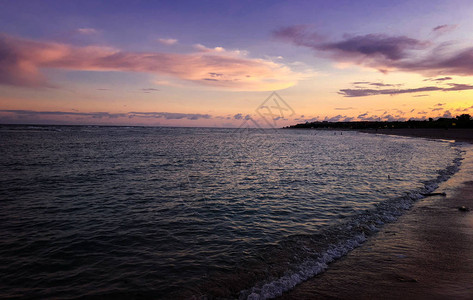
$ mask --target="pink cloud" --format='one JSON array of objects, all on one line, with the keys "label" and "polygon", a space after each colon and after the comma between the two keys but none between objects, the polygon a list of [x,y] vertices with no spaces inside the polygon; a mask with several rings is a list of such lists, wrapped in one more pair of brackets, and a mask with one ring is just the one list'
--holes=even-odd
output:
[{"label": "pink cloud", "polygon": [[81,34],[88,35],[95,34],[99,32],[96,29],[92,28],[78,28],[76,31]]},{"label": "pink cloud", "polygon": [[228,51],[219,47],[207,52],[202,51],[188,54],[162,53],[156,52],[127,52],[112,48],[92,46],[78,47],[60,43],[44,42],[18,38],[0,34],[0,84],[23,86],[44,86],[49,84],[41,72],[42,68],[95,71],[143,72],[192,82],[202,85],[219,88],[241,90],[275,90],[289,87],[295,84],[303,75],[292,71],[287,66],[264,59],[249,58],[237,51]]},{"label": "pink cloud", "polygon": [[161,38],[157,40],[161,43],[161,44],[168,45],[168,46],[176,44],[178,41],[177,39],[173,39],[169,38],[167,39]]}]

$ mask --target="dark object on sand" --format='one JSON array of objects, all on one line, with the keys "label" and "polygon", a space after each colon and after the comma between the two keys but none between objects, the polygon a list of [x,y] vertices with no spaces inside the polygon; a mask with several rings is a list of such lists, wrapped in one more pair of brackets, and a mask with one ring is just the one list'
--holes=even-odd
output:
[{"label": "dark object on sand", "polygon": [[446,193],[442,192],[438,193],[433,193],[421,194],[421,195],[426,197],[433,196],[438,196],[438,195],[442,196],[446,196]]},{"label": "dark object on sand", "polygon": [[458,209],[459,211],[468,212],[470,211],[470,208],[465,206],[460,206],[462,207],[458,207]]}]

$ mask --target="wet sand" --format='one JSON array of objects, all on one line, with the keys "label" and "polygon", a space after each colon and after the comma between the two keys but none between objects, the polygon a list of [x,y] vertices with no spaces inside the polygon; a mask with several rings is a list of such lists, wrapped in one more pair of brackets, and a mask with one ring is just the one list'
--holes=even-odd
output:
[{"label": "wet sand", "polygon": [[413,128],[411,129],[380,129],[376,130],[372,129],[368,130],[362,130],[362,132],[371,133],[382,134],[395,135],[416,137],[420,137],[434,139],[442,139],[460,141],[466,142],[473,143],[473,129],[421,129]]},{"label": "wet sand", "polygon": [[[460,170],[446,182],[442,183],[436,192],[445,192],[447,196],[434,196],[425,198],[415,203],[412,209],[399,218],[397,222],[385,225],[379,233],[371,238],[361,247],[354,250],[345,257],[331,264],[326,272],[303,283],[280,298],[287,299],[473,299],[473,211],[467,212],[460,211],[457,207],[464,206],[473,208],[473,145],[466,145],[464,159]],[[423,137],[473,141],[473,135],[460,131],[455,133],[455,137],[445,134],[440,135],[427,129]],[[388,134],[419,136],[422,130],[409,131],[406,135],[400,130],[386,130]],[[449,130],[450,134],[455,130]]]}]

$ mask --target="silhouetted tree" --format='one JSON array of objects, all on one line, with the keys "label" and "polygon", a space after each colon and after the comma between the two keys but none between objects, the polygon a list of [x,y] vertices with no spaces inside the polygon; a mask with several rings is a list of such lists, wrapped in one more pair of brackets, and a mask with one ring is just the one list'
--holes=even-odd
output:
[{"label": "silhouetted tree", "polygon": [[471,116],[468,114],[463,114],[459,116],[456,116],[456,118],[458,121],[462,121],[467,122],[471,120]]}]

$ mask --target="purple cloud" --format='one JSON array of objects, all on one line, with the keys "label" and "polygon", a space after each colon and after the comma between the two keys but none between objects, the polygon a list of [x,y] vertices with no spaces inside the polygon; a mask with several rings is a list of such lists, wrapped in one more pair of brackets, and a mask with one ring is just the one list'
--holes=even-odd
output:
[{"label": "purple cloud", "polygon": [[317,33],[313,32],[312,33],[308,32],[309,27],[306,25],[295,25],[281,28],[273,32],[273,36],[279,39],[294,43],[295,45],[310,47],[316,49],[322,42],[326,40],[325,38]]},{"label": "purple cloud", "polygon": [[460,108],[458,108],[454,111],[461,112],[467,112],[473,109],[473,105],[472,107]]},{"label": "purple cloud", "polygon": [[99,32],[96,29],[92,28],[78,28],[76,31],[77,33],[87,35],[96,34]]},{"label": "purple cloud", "polygon": [[354,82],[351,84],[358,85],[368,85],[380,87],[390,87],[399,86],[399,84],[386,84],[378,82],[374,82],[358,81],[359,82]]},{"label": "purple cloud", "polygon": [[453,116],[449,110],[445,111],[443,115],[440,117],[445,118],[453,118]]},{"label": "purple cloud", "polygon": [[152,93],[157,91],[161,91],[159,89],[153,88],[143,88],[140,90],[144,93]]},{"label": "purple cloud", "polygon": [[167,38],[168,39],[164,38],[159,38],[158,41],[159,42],[164,45],[170,46],[175,44],[179,41],[177,39]]},{"label": "purple cloud", "polygon": [[104,118],[113,118],[126,117],[127,114],[120,113],[98,112],[87,113],[81,112],[74,112],[52,111],[44,111],[22,110],[0,110],[0,112],[7,113],[11,113],[16,115],[25,116],[41,116],[39,115],[46,116],[79,116],[97,118],[99,119]]},{"label": "purple cloud", "polygon": [[194,114],[180,113],[158,112],[129,112],[127,115],[132,118],[134,117],[155,118],[163,118],[168,120],[183,119],[193,120],[204,119],[210,119],[212,116],[208,114]]},{"label": "purple cloud", "polygon": [[[381,72],[385,73],[391,70],[398,70],[417,73],[427,76],[452,75],[468,76],[473,75],[473,47],[456,50],[447,49],[448,45],[443,44],[435,47],[432,41],[426,41],[404,36],[392,36],[385,34],[371,34],[350,36],[346,35],[340,41],[328,41],[316,33],[309,33],[307,26],[292,26],[275,31],[274,36],[282,40],[287,41],[299,46],[307,47],[319,53],[327,53],[328,57],[337,61],[342,61],[373,68]],[[449,25],[436,26],[436,33],[445,30]],[[450,80],[450,77],[443,77],[442,80]]]},{"label": "purple cloud", "polygon": [[79,112],[75,111],[71,112],[63,111],[45,111],[23,110],[0,110],[0,113],[8,113],[20,116],[64,116],[68,117],[73,116],[86,117],[90,117],[95,119],[108,118],[112,119],[117,118],[122,118],[126,117],[131,118],[137,117],[144,118],[162,118],[170,120],[171,119],[185,119],[192,120],[205,119],[209,119],[213,116],[206,114],[195,114],[179,113],[157,112],[136,112],[120,113],[98,112]]},{"label": "purple cloud", "polygon": [[318,33],[309,33],[306,26],[299,26],[285,27],[274,32],[274,36],[280,39],[291,42],[299,46],[305,46],[317,51],[329,53],[330,57],[337,60],[347,61],[351,61],[357,64],[373,67],[383,72],[387,71],[386,69],[397,62],[410,56],[409,50],[416,50],[425,49],[430,43],[405,36],[391,36],[384,34],[372,34],[352,36],[346,35],[342,40],[334,42],[326,42]]},{"label": "purple cloud", "polygon": [[318,50],[338,52],[338,55],[351,55],[361,57],[368,57],[377,56],[386,58],[386,59],[395,61],[407,57],[407,50],[417,49],[421,49],[425,47],[425,42],[403,36],[389,36],[382,34],[367,34],[369,35],[354,36],[338,42],[323,44],[318,47]]},{"label": "purple cloud", "polygon": [[427,75],[452,74],[464,76],[469,76],[473,75],[473,47],[459,50],[450,54],[446,53],[437,53],[437,51],[432,51],[428,57],[424,59],[415,59],[409,62],[403,62],[392,66],[400,70],[419,73]]},{"label": "purple cloud", "polygon": [[[350,117],[345,115],[335,115],[337,116],[330,117],[326,116],[323,120],[323,121],[330,122],[349,122],[354,120],[355,119],[354,117]],[[316,119],[318,118],[313,118]]]},{"label": "purple cloud", "polygon": [[407,93],[413,93],[429,91],[434,91],[441,90],[441,88],[435,87],[421,87],[423,88],[407,89],[386,89],[382,90],[368,89],[341,89],[338,93],[346,97],[361,97],[377,95],[393,95]]},{"label": "purple cloud", "polygon": [[446,87],[430,86],[417,88],[403,89],[342,89],[337,93],[347,97],[363,97],[377,95],[394,95],[410,93],[414,93],[432,91],[439,91],[448,92],[452,91],[473,90],[473,85],[449,83],[450,87]]},{"label": "purple cloud", "polygon": [[440,78],[428,78],[423,80],[426,81],[433,81],[440,82],[454,79],[451,77],[442,77]]},{"label": "purple cloud", "polygon": [[346,118],[346,116],[338,115],[336,116],[335,116],[328,118],[330,117],[325,117],[324,121],[331,122],[338,122],[342,120],[344,118]]},{"label": "purple cloud", "polygon": [[383,34],[371,34],[355,36],[348,36],[347,34],[343,40],[336,42],[325,42],[325,39],[317,33],[308,33],[307,26],[301,25],[297,25],[279,29],[273,33],[277,38],[292,42],[297,45],[309,47],[315,50],[322,51],[329,51],[338,52],[338,55],[363,56],[369,56],[378,55],[386,58],[390,60],[398,60],[404,58],[408,49],[421,49],[425,47],[426,43],[415,39],[404,36],[390,36]]},{"label": "purple cloud", "polygon": [[455,25],[443,24],[445,25],[440,25],[433,28],[432,31],[437,34],[442,34],[455,30],[458,26],[459,25]]}]

